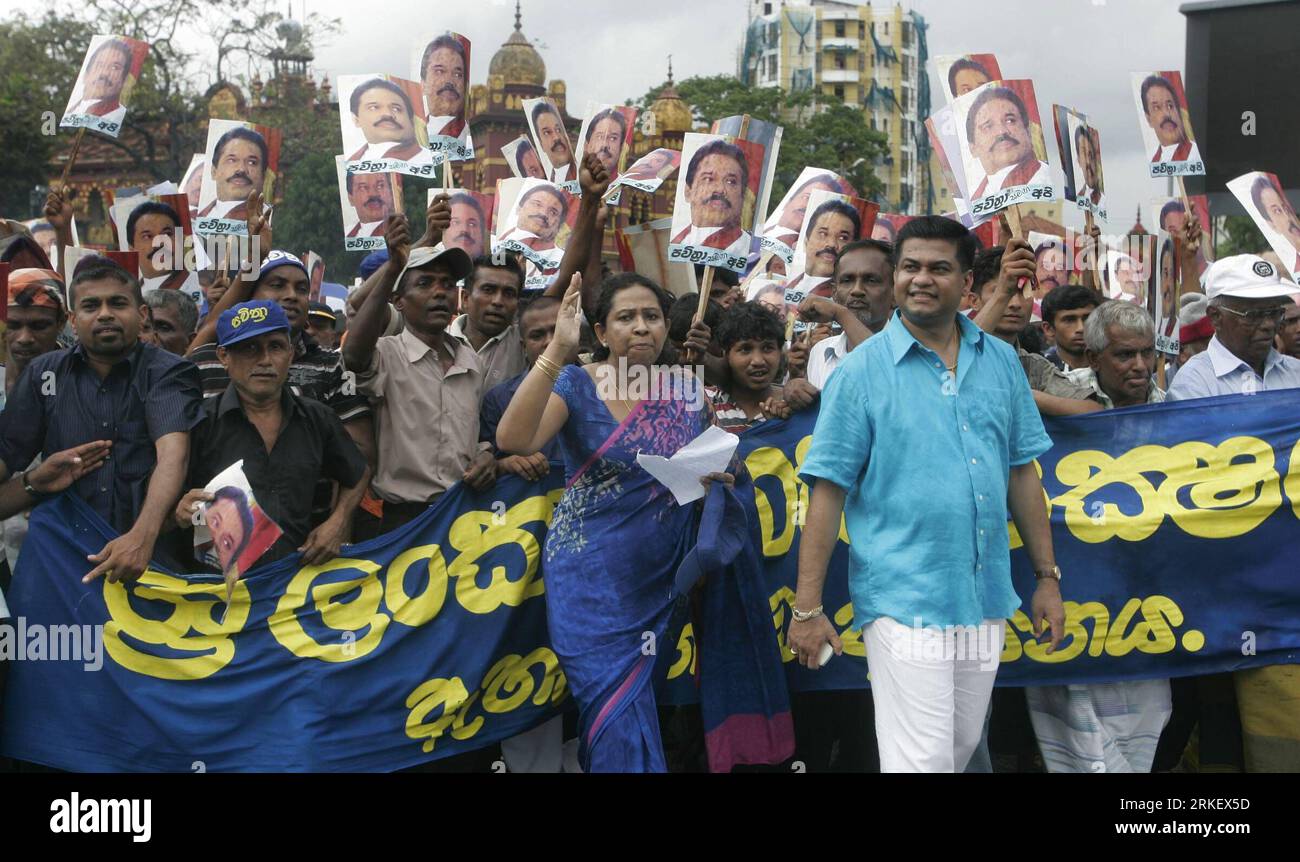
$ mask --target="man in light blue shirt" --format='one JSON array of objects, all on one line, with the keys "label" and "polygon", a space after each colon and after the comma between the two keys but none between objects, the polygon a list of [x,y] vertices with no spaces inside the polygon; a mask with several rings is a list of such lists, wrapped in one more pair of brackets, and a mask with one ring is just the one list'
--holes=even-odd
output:
[{"label": "man in light blue shirt", "polygon": [[1190,359],[1179,371],[1168,392],[1168,400],[1182,400],[1220,395],[1250,394],[1260,391],[1300,387],[1300,360],[1279,353],[1273,346],[1278,327],[1290,303],[1289,296],[1295,289],[1294,284],[1283,281],[1274,265],[1256,255],[1244,254],[1220,259],[1211,265],[1205,275],[1209,319],[1216,332],[1206,350]]},{"label": "man in light blue shirt", "polygon": [[[960,223],[940,217],[919,217],[900,230],[895,253],[895,299],[899,310],[882,333],[849,354],[822,394],[821,412],[800,477],[814,487],[801,542],[798,587],[787,641],[802,664],[815,669],[826,643],[839,653],[841,642],[821,608],[822,587],[843,512],[852,546],[849,579],[856,626],[864,626],[882,771],[962,771],[979,740],[1005,635],[1005,621],[1021,604],[1011,584],[1007,513],[1009,507],[1039,580],[1030,608],[1037,634],[1050,622],[1053,649],[1063,635],[1064,616],[1042,487],[1032,461],[1051,447],[1016,354],[1009,345],[985,334],[958,312],[963,293],[970,289],[977,240]],[[1010,257],[1000,278],[1032,278],[1033,262]]]}]

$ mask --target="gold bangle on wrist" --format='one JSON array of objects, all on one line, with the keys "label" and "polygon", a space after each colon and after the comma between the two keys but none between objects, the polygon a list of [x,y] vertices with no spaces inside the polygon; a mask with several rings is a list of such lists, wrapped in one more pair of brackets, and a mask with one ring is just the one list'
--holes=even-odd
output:
[{"label": "gold bangle on wrist", "polygon": [[535,366],[539,369],[554,382],[557,382],[562,369],[558,364],[543,355],[539,355],[535,361]]}]

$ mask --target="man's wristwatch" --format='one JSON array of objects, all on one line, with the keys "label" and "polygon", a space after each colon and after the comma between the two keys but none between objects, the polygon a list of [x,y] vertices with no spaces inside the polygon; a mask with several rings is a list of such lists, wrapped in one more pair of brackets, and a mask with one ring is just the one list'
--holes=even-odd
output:
[{"label": "man's wristwatch", "polygon": [[1062,577],[1059,567],[1054,565],[1051,569],[1035,571],[1035,577],[1036,581],[1049,579],[1053,579],[1059,583]]}]

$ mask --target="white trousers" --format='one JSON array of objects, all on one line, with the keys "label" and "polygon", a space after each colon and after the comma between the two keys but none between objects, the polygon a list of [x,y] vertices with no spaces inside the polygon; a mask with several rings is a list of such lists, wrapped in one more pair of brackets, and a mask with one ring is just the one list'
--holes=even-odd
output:
[{"label": "white trousers", "polygon": [[506,767],[510,773],[559,773],[565,770],[565,753],[563,735],[563,716],[561,715],[517,736],[502,740],[501,748]]},{"label": "white trousers", "polygon": [[985,620],[977,627],[913,627],[882,616],[864,627],[868,665],[875,709],[876,731],[882,772],[962,772],[979,743],[1005,638],[1005,620]]}]

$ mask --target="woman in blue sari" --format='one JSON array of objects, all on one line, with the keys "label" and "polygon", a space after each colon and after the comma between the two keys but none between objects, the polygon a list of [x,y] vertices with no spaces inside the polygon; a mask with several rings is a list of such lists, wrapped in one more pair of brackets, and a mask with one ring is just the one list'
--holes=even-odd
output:
[{"label": "woman in blue sari", "polygon": [[[565,463],[566,489],[555,510],[546,540],[543,566],[551,641],[580,710],[583,769],[594,772],[666,772],[652,683],[656,650],[644,648],[652,631],[655,644],[665,641],[675,599],[674,573],[694,541],[695,506],[679,505],[670,491],[637,464],[637,453],[671,456],[710,425],[711,415],[700,384],[686,372],[655,364],[667,338],[667,313],[673,297],[645,277],[629,273],[607,278],[599,295],[593,329],[602,346],[594,363],[584,367],[562,365],[579,341],[580,279],[577,275],[565,294],[552,341],[518,389],[498,427],[498,446],[515,454],[533,454],[558,434]],[[732,483],[731,475],[717,472],[704,479]]]}]

